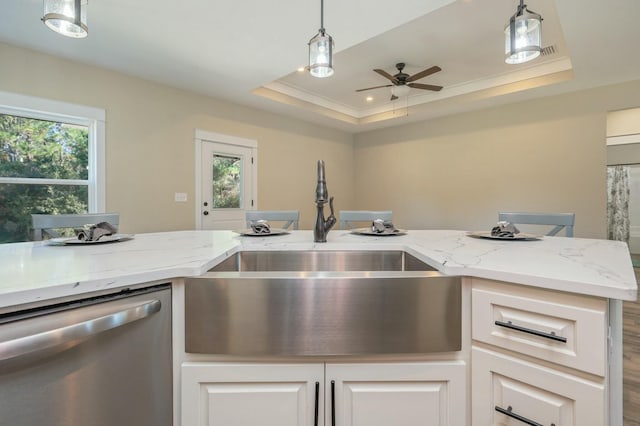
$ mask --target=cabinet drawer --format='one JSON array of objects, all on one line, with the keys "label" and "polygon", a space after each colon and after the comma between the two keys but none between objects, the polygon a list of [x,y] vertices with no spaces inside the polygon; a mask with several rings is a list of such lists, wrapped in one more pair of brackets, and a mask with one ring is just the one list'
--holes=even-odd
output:
[{"label": "cabinet drawer", "polygon": [[473,384],[472,397],[473,401],[472,412],[473,426],[523,425],[588,426],[601,426],[605,424],[605,392],[603,384],[588,381],[550,369],[480,348],[474,347],[472,351],[472,380]]},{"label": "cabinet drawer", "polygon": [[474,280],[472,290],[472,339],[483,342],[604,377],[606,369],[607,318],[606,301],[602,299],[523,287],[484,280]]}]

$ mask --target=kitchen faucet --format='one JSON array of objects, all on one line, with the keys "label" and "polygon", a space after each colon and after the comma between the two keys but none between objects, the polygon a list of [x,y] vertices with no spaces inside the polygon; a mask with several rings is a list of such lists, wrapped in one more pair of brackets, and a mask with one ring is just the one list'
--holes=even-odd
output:
[{"label": "kitchen faucet", "polygon": [[[318,177],[317,181],[315,201],[317,211],[314,232],[314,242],[327,242],[326,238],[329,231],[336,223],[336,219],[334,215],[333,197],[329,197],[325,179],[324,166],[324,160],[318,160],[317,167],[317,173]],[[325,221],[323,209],[328,199],[330,210],[330,214],[329,216]]]}]

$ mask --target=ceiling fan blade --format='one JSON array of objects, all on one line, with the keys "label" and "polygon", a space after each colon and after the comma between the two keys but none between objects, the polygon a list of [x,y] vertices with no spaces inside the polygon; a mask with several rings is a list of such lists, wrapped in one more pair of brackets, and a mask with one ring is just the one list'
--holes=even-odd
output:
[{"label": "ceiling fan blade", "polygon": [[414,88],[426,90],[436,91],[440,91],[443,87],[441,86],[416,83],[409,83],[408,86]]},{"label": "ceiling fan blade", "polygon": [[398,99],[398,96],[392,94],[391,99],[390,97],[390,101],[394,101],[394,100]]},{"label": "ceiling fan blade", "polygon": [[396,78],[385,71],[381,69],[374,69],[373,71],[381,75],[386,78],[395,83],[397,82]]},{"label": "ceiling fan blade", "polygon": [[427,69],[413,75],[409,77],[409,78],[405,81],[410,82],[423,78],[427,76],[435,73],[441,71],[441,68],[438,66],[434,66],[432,67]]},{"label": "ceiling fan blade", "polygon": [[356,92],[360,92],[374,89],[386,87],[391,87],[394,85],[390,84],[388,85],[384,85],[372,87],[361,89],[356,90]]}]

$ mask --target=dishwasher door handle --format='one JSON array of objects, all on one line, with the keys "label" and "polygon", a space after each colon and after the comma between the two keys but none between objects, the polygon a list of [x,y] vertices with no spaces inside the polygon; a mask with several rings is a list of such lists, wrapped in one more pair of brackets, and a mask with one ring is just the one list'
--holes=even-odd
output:
[{"label": "dishwasher door handle", "polygon": [[0,342],[0,362],[9,360],[26,355],[60,346],[62,350],[68,349],[101,332],[119,327],[147,317],[161,310],[161,303],[158,299],[115,306],[113,312],[109,312],[93,318],[57,328],[6,341]]}]

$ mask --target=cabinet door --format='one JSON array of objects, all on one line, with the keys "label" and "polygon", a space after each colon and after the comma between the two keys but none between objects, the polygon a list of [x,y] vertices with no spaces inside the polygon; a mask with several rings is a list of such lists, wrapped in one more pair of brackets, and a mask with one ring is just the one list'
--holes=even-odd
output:
[{"label": "cabinet door", "polygon": [[603,384],[590,381],[482,348],[472,347],[472,417],[474,426],[540,425],[571,426],[605,426],[605,393]]},{"label": "cabinet door", "polygon": [[[254,364],[232,363],[184,363],[182,367],[181,398],[181,426],[247,426],[251,425],[270,426],[311,426],[315,424],[316,405],[323,408],[321,395],[316,395],[316,382],[320,383],[317,388],[322,389],[324,370],[324,364]],[[323,409],[318,408],[317,425],[323,425]]]},{"label": "cabinet door", "polygon": [[331,417],[335,414],[335,426],[387,426],[391,425],[414,426],[460,426],[466,424],[466,365],[462,360],[448,362],[414,363],[393,364],[389,363],[371,364],[327,364],[325,389],[326,425],[334,425]]}]

